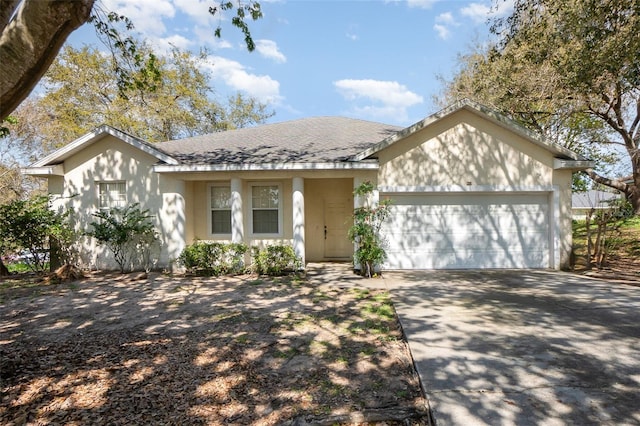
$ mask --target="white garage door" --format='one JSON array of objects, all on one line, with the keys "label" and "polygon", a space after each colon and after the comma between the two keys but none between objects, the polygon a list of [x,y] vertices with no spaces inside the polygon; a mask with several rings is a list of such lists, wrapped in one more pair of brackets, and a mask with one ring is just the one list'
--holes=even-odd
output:
[{"label": "white garage door", "polygon": [[548,197],[546,193],[504,194],[457,194],[381,195],[392,200],[391,217],[383,227],[383,234],[386,238],[388,258],[384,266],[388,269],[454,269],[477,268],[549,268],[549,214]]}]

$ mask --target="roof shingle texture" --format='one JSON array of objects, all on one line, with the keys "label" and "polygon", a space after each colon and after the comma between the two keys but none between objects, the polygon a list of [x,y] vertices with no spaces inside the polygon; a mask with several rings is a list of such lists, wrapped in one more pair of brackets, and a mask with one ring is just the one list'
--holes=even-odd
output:
[{"label": "roof shingle texture", "polygon": [[349,161],[354,156],[402,129],[401,127],[366,121],[341,117],[315,117],[234,130],[159,143],[153,145],[185,164],[230,164],[292,162],[338,162]]}]

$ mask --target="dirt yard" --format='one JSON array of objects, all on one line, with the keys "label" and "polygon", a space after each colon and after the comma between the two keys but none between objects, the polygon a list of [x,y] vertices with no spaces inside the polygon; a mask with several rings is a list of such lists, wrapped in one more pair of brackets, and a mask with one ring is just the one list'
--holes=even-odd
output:
[{"label": "dirt yard", "polygon": [[0,281],[0,423],[8,425],[127,425],[131,424],[180,425],[206,424],[210,425],[403,424],[426,425],[425,402],[387,292],[315,283],[301,278],[269,279],[247,276],[228,278],[184,278],[153,274],[148,277],[133,275],[95,275],[71,284],[18,286],[10,281]]}]

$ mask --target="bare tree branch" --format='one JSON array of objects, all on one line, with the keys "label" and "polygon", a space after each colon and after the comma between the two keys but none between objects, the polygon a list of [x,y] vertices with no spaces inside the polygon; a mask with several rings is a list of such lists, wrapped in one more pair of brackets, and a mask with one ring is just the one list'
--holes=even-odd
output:
[{"label": "bare tree branch", "polygon": [[629,185],[620,180],[607,178],[602,176],[597,173],[592,169],[588,169],[583,172],[586,174],[594,181],[598,183],[618,190],[626,194],[630,191]]}]

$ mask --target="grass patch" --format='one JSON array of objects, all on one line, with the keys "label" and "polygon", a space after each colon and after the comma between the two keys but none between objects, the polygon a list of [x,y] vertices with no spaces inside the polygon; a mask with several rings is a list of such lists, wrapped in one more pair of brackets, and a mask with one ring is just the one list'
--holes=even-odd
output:
[{"label": "grass patch", "polygon": [[227,312],[223,312],[213,316],[212,319],[213,322],[218,322],[227,321],[233,324],[238,323],[242,321],[242,311],[229,311]]},{"label": "grass patch", "polygon": [[[640,255],[640,217],[633,217],[623,221],[620,226],[618,235],[609,236],[608,241],[610,249],[608,255],[610,266],[616,267],[620,267],[629,269]],[[588,265],[586,257],[587,249],[587,238],[586,225],[584,220],[574,220],[572,225],[573,227],[573,252],[575,256],[575,267],[579,270],[586,268]],[[593,229],[595,230],[595,225],[592,225]]]},{"label": "grass patch", "polygon": [[395,318],[395,312],[393,306],[390,304],[384,303],[386,304],[379,304],[369,303],[363,308],[363,312],[372,316],[380,317],[382,319],[391,320]]},{"label": "grass patch", "polygon": [[289,312],[286,317],[280,320],[280,324],[284,327],[289,330],[293,330],[303,328],[305,325],[313,323],[315,320],[313,316],[305,314],[301,314]]},{"label": "grass patch", "polygon": [[366,346],[360,350],[359,354],[365,356],[370,356],[375,354],[376,352],[377,351],[375,346],[371,345],[368,345]]},{"label": "grass patch", "polygon": [[21,262],[19,263],[10,263],[6,265],[6,266],[10,273],[15,274],[32,272],[32,270],[27,263]]},{"label": "grass patch", "polygon": [[361,300],[366,299],[370,297],[370,290],[366,289],[352,289],[353,294],[354,293],[356,300]]},{"label": "grass patch", "polygon": [[249,336],[247,333],[245,333],[235,336],[234,341],[237,343],[242,344],[246,344],[250,341]]},{"label": "grass patch", "polygon": [[275,356],[278,358],[284,359],[288,359],[292,358],[300,353],[296,348],[288,348],[283,350],[279,350],[275,352]]}]

